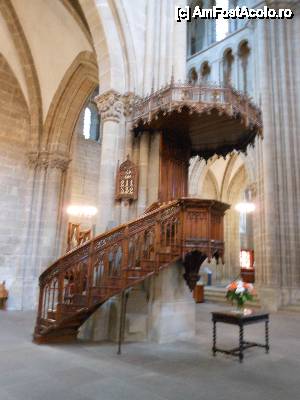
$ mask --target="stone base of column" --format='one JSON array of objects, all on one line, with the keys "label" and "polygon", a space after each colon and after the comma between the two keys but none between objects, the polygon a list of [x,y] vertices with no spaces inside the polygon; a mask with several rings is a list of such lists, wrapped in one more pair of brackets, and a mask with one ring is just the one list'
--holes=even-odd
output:
[{"label": "stone base of column", "polygon": [[281,304],[281,292],[279,288],[266,288],[262,287],[258,289],[257,288],[259,300],[262,309],[263,309],[270,312],[276,312],[280,306]]},{"label": "stone base of column", "polygon": [[281,305],[285,306],[291,304],[300,303],[300,288],[282,288],[281,291]]},{"label": "stone base of column", "polygon": [[288,287],[282,288],[269,288],[259,287],[258,290],[259,301],[262,308],[268,311],[272,312],[276,312],[280,307],[285,306],[291,304],[300,303],[300,288],[292,288]]},{"label": "stone base of column", "polygon": [[[194,336],[196,331],[196,306],[192,294],[189,290],[183,278],[184,269],[181,263],[173,263],[158,275],[150,278],[132,289],[129,295],[127,306],[124,337],[125,342],[138,341],[150,341],[160,343],[171,342],[176,340],[189,338]],[[80,330],[79,338],[97,341],[106,340],[117,342],[119,335],[119,330],[121,303],[121,296],[116,296],[104,305],[84,324]]]},{"label": "stone base of column", "polygon": [[112,305],[112,301],[111,300],[101,306],[80,328],[78,336],[78,339],[88,340],[95,341],[104,341],[109,339],[108,331],[109,327],[109,321],[110,313]]},{"label": "stone base of column", "polygon": [[184,268],[180,262],[171,265],[160,273],[158,276],[153,278],[152,285],[152,295],[149,303],[148,326],[148,340],[160,343],[170,342],[182,339],[190,338],[194,336],[196,332],[196,306],[192,294],[188,288],[183,278]]}]

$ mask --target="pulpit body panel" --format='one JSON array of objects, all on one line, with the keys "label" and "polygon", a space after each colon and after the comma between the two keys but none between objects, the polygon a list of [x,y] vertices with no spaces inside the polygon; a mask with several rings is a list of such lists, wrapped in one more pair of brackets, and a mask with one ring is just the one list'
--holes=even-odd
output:
[{"label": "pulpit body panel", "polygon": [[166,131],[161,134],[160,149],[160,171],[159,194],[158,202],[165,202],[177,199],[182,197],[186,197],[188,193],[188,173],[190,154],[190,144],[177,135],[172,136]]}]

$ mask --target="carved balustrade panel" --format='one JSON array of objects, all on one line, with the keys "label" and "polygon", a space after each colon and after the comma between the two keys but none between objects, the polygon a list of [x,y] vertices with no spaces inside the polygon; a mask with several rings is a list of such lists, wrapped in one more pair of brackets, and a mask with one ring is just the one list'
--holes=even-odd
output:
[{"label": "carved balustrade panel", "polygon": [[100,288],[104,283],[104,273],[105,269],[104,264],[104,253],[99,253],[93,258],[92,269],[92,286]]},{"label": "carved balustrade panel", "polygon": [[43,296],[43,302],[42,313],[41,317],[44,319],[55,319],[55,315],[57,307],[58,299],[58,280],[59,279],[55,278],[48,282],[45,286]]},{"label": "carved balustrade panel", "polygon": [[152,120],[158,111],[171,112],[173,108],[181,104],[196,103],[201,103],[197,109],[201,112],[209,105],[222,105],[229,110],[231,108],[244,115],[248,114],[248,116],[252,122],[262,127],[261,112],[257,106],[253,104],[252,100],[244,94],[231,87],[222,87],[215,85],[207,85],[171,84],[159,90],[144,98],[137,98],[134,103],[133,109],[132,118],[135,123],[141,118],[145,123]]}]

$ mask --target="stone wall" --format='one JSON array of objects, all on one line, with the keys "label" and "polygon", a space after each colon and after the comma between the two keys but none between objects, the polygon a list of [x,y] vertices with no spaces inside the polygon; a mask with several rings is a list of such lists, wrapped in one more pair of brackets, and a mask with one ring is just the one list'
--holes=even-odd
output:
[{"label": "stone wall", "polygon": [[[67,204],[78,205],[86,205],[98,207],[98,192],[101,150],[101,142],[90,139],[86,139],[83,135],[83,113],[82,111],[76,125],[72,143],[72,152],[70,165],[68,173],[68,184]],[[96,222],[94,218],[88,218],[80,217],[80,219],[75,217],[69,217],[67,222],[80,223],[83,229],[90,229]]]},{"label": "stone wall", "polygon": [[24,255],[24,239],[27,233],[26,229],[28,216],[27,199],[29,189],[27,185],[29,173],[27,156],[26,154],[30,123],[28,109],[25,100],[18,83],[12,71],[4,58],[0,53],[0,194],[0,274],[0,280],[5,280],[10,293],[8,305],[9,308],[14,308],[20,300],[22,295],[21,290],[22,285],[18,281],[22,278],[23,270],[22,255]]}]

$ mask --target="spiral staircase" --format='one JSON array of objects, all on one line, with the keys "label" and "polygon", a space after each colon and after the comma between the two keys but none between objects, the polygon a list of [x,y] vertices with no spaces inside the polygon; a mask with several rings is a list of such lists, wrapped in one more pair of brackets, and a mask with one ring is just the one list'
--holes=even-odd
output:
[{"label": "spiral staircase", "polygon": [[93,239],[63,256],[42,273],[39,283],[40,289],[38,313],[34,335],[34,342],[43,343],[73,340],[77,335],[80,327],[94,311],[110,298],[123,292],[126,288],[133,287],[154,274],[159,274],[162,269],[167,267],[177,260],[183,260],[185,267],[184,277],[192,291],[197,280],[200,264],[207,258],[222,258],[224,253],[223,230],[223,216],[229,205],[217,201],[186,198],[182,198],[159,207],[143,215],[136,220],[120,226]]},{"label": "spiral staircase", "polygon": [[[257,136],[262,136],[262,124],[261,111],[246,95],[238,92],[233,88],[205,84],[195,85],[176,83],[172,79],[170,84],[144,98],[128,93],[122,97],[124,104],[124,114],[134,137],[139,137],[146,133],[160,135],[159,163],[158,202],[152,206],[139,218],[98,236],[63,256],[43,272],[40,278],[40,289],[38,313],[34,334],[34,342],[41,343],[70,340],[76,338],[80,327],[94,311],[110,298],[154,275],[159,274],[162,269],[173,265],[172,261],[181,260],[185,267],[184,277],[191,291],[197,280],[200,265],[207,258],[223,258],[224,250],[223,231],[223,216],[229,206],[218,201],[187,198],[188,174],[189,158],[196,155],[206,160],[215,155],[224,157],[233,151],[246,152],[248,145],[254,145]],[[112,98],[109,92],[101,96],[102,108],[111,104]]]}]

